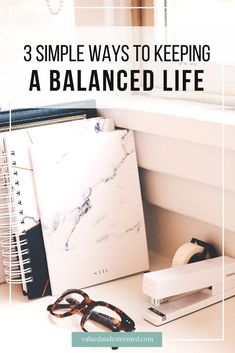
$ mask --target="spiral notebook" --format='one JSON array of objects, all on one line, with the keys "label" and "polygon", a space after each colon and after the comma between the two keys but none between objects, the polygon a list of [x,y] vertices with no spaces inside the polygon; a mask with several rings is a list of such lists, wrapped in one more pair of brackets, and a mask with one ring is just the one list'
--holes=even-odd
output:
[{"label": "spiral notebook", "polygon": [[3,265],[3,261],[1,251],[0,254],[0,284],[5,282],[5,275]]},{"label": "spiral notebook", "polygon": [[31,147],[31,153],[34,172],[34,178],[47,258],[50,281],[53,296],[61,293],[68,288],[81,288],[146,270],[149,266],[143,213],[134,141],[132,131],[122,130],[117,131],[91,135],[85,138],[77,139],[71,139],[61,144],[54,142],[52,146],[46,142],[34,143]]},{"label": "spiral notebook", "polygon": [[[0,177],[0,193],[4,192],[3,185],[5,182],[4,175],[2,175],[2,164],[4,163],[4,159],[2,158],[1,157],[4,152],[3,145],[1,139],[0,140]],[[3,260],[1,250],[0,253],[0,284],[5,282],[5,276],[3,264]],[[1,214],[3,210],[2,209],[2,204],[4,201],[5,200],[0,198],[0,223],[2,220]],[[2,237],[1,233],[0,236],[0,242],[2,238]]]},{"label": "spiral notebook", "polygon": [[4,134],[4,153],[2,154],[1,171],[2,178],[1,189],[1,213],[0,217],[1,221],[0,226],[2,251],[5,265],[6,281],[12,283],[22,283],[23,291],[27,294],[29,298],[35,298],[46,295],[51,293],[47,264],[39,214],[38,209],[33,177],[33,171],[29,151],[31,144],[42,142],[45,143],[50,147],[55,142],[62,144],[71,138],[78,139],[85,134],[113,130],[113,119],[92,118],[45,126],[13,131]]}]

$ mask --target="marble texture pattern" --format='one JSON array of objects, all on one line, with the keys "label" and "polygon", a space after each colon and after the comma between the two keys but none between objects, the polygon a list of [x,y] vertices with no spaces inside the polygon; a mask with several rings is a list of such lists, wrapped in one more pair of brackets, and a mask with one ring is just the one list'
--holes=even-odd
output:
[{"label": "marble texture pattern", "polygon": [[52,290],[52,294],[59,294],[70,287],[81,288],[148,269],[148,261],[145,229],[133,133],[126,130],[120,130],[103,134],[95,134],[84,137],[50,145],[39,143],[32,146],[31,151],[36,189],[46,251]]},{"label": "marble texture pattern", "polygon": [[[33,174],[33,170],[30,155],[30,146],[35,143],[46,142],[50,145],[52,141],[60,141],[72,138],[79,138],[85,134],[109,131],[114,129],[113,119],[94,118],[90,119],[77,120],[69,122],[61,123],[38,127],[12,131],[6,133],[4,138],[6,149],[12,165],[15,160],[17,165],[11,167],[12,173],[17,170],[17,177],[13,179],[19,180],[20,185],[15,187],[15,191],[20,190],[20,197],[24,214],[24,225],[21,227],[26,230],[37,224],[39,221],[39,216],[34,184]],[[15,155],[11,157],[11,151],[14,151]]]}]

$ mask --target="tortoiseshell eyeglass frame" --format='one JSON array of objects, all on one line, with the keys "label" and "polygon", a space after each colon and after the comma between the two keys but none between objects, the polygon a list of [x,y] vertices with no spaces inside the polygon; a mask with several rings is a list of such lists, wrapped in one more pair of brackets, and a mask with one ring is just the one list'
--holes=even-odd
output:
[{"label": "tortoiseshell eyeglass frame", "polygon": [[[87,332],[84,326],[87,321],[90,320],[97,322],[101,324],[109,329],[114,332],[119,332],[121,331],[130,332],[135,330],[135,324],[133,320],[126,314],[120,309],[106,302],[102,301],[95,301],[89,298],[89,296],[84,292],[80,290],[76,289],[70,289],[66,291],[56,300],[54,304],[48,306],[47,309],[51,314],[59,318],[64,318],[76,314],[81,313],[82,315],[80,325],[83,331]],[[94,308],[100,306],[108,308],[116,313],[120,316],[120,320],[99,312],[93,310]],[[80,302],[72,297],[73,294],[77,294],[81,295],[84,299]],[[69,309],[61,314],[54,312],[60,310],[64,310]],[[65,299],[68,304],[60,303]]]}]

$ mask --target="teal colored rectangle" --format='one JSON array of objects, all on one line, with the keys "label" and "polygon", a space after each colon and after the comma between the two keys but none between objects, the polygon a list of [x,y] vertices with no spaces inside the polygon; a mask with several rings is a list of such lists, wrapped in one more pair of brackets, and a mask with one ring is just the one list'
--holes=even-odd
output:
[{"label": "teal colored rectangle", "polygon": [[72,332],[72,347],[162,347],[162,332]]}]

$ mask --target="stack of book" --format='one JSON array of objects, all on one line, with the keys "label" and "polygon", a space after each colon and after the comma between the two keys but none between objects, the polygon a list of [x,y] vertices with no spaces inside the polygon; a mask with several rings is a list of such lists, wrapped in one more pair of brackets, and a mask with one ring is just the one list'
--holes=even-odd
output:
[{"label": "stack of book", "polygon": [[[57,295],[69,288],[82,288],[142,271],[148,269],[148,257],[143,213],[133,132],[125,130],[115,130],[113,120],[98,117],[93,100],[87,109],[88,101],[66,107],[54,107],[1,113],[2,129],[0,141],[1,150],[0,223],[0,238],[3,258],[0,262],[0,281],[21,284],[23,291],[30,299],[52,294]],[[9,114],[11,114],[12,126],[9,130]]]}]

